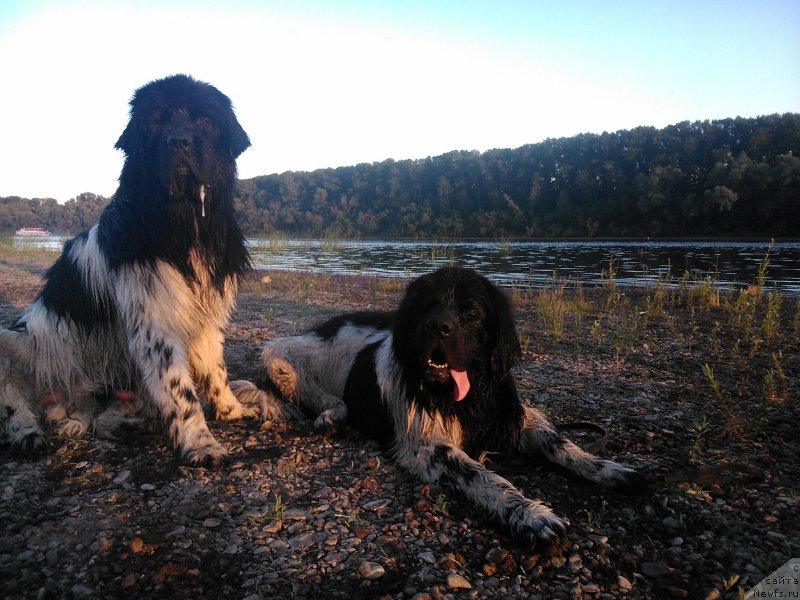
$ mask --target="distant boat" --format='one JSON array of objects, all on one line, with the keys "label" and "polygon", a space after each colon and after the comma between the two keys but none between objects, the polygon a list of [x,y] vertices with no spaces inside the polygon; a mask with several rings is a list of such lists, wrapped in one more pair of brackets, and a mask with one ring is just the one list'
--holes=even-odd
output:
[{"label": "distant boat", "polygon": [[22,228],[18,229],[15,233],[16,236],[35,237],[46,237],[51,236],[51,232],[45,229],[36,227],[32,227],[30,228]]}]

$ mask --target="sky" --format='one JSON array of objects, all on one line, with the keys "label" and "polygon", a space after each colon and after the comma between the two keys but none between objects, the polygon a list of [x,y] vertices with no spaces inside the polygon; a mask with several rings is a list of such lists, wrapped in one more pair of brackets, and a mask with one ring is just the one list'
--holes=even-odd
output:
[{"label": "sky", "polygon": [[0,196],[51,197],[63,202],[86,191],[110,197],[115,191],[124,156],[113,147],[128,120],[128,102],[136,88],[173,73],[187,73],[212,84],[230,97],[253,146],[238,159],[240,177],[435,156],[454,150],[513,148],[551,138],[700,120],[800,111],[800,3],[796,0],[634,0],[540,1],[532,0],[208,1],[200,0],[2,0],[0,8]]}]

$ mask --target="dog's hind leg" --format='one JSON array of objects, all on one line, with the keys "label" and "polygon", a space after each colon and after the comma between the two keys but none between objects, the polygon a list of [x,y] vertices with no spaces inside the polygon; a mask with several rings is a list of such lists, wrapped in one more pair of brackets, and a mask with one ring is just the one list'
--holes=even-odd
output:
[{"label": "dog's hind leg", "polygon": [[40,417],[34,404],[35,390],[33,385],[11,356],[0,356],[0,404],[4,412],[0,417],[6,419],[5,430],[11,444],[12,453],[23,456],[37,455],[47,447],[47,441],[41,426]]},{"label": "dog's hind leg", "polygon": [[644,478],[634,470],[611,460],[605,460],[586,452],[558,432],[545,416],[538,410],[526,406],[523,427],[520,436],[518,450],[524,455],[534,456],[538,455],[590,481],[609,487],[633,490],[644,485]]},{"label": "dog's hind leg", "polygon": [[318,430],[337,429],[347,421],[347,407],[341,398],[328,392],[319,382],[312,370],[298,366],[304,364],[302,359],[296,360],[298,367],[268,346],[262,351],[262,358],[266,373],[266,385],[273,388],[288,402],[301,407],[316,416],[314,427]]}]

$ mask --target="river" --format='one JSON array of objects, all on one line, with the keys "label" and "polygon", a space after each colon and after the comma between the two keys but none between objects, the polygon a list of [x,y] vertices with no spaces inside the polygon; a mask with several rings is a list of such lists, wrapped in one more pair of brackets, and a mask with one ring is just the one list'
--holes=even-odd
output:
[{"label": "river", "polygon": [[[298,240],[279,238],[247,238],[254,265],[265,268],[304,270],[321,273],[371,275],[393,277],[413,277],[447,264],[474,268],[502,285],[544,286],[557,277],[594,285],[602,282],[602,273],[613,266],[617,285],[643,286],[661,279],[666,285],[674,285],[687,271],[695,281],[709,278],[723,289],[732,289],[755,283],[766,257],[765,286],[788,295],[800,296],[800,241],[692,241],[593,241],[423,241],[401,240]],[[60,248],[65,238],[52,236],[43,238],[14,238],[14,246]]]}]

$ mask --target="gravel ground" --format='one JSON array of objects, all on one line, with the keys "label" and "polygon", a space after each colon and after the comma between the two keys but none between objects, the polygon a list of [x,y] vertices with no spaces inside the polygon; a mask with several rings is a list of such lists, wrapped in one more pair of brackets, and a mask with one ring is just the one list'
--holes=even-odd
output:
[{"label": "gravel ground", "polygon": [[[567,289],[545,292],[513,289],[525,352],[516,373],[522,395],[560,423],[587,420],[605,427],[610,437],[602,455],[633,465],[647,475],[651,486],[635,497],[608,492],[542,465],[508,477],[530,497],[542,499],[571,522],[569,538],[559,547],[540,552],[514,546],[506,534],[441,489],[423,486],[400,473],[375,445],[348,434],[329,437],[314,434],[308,421],[262,428],[258,422],[210,423],[213,433],[234,455],[233,463],[218,471],[184,467],[157,434],[122,444],[99,440],[52,438],[51,453],[38,460],[17,459],[0,447],[0,596],[6,598],[545,598],[736,598],[800,551],[799,351],[796,299],[783,298],[778,334],[765,333],[766,297],[747,330],[730,308],[703,307],[700,302],[670,295],[659,313],[654,292]],[[226,355],[232,378],[255,377],[259,344],[272,337],[299,332],[339,310],[394,307],[402,291],[402,282],[374,278],[261,272],[250,277],[229,330]],[[47,258],[0,252],[0,324],[7,326],[36,293]],[[728,462],[748,465],[756,476],[733,473],[704,480],[696,469]]]}]

